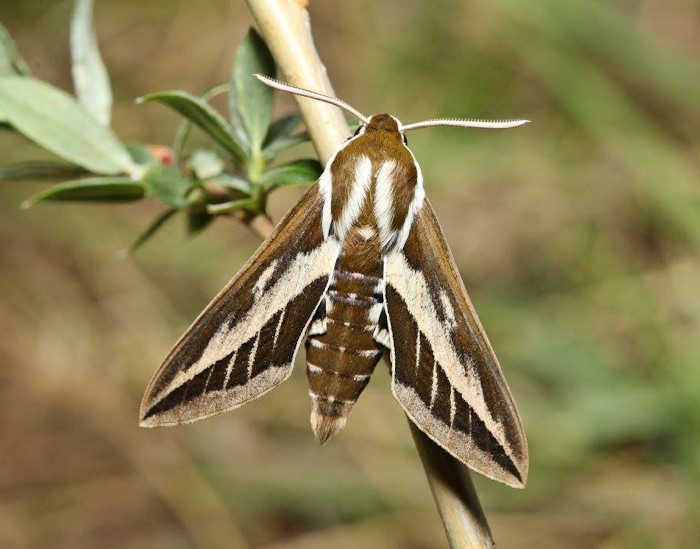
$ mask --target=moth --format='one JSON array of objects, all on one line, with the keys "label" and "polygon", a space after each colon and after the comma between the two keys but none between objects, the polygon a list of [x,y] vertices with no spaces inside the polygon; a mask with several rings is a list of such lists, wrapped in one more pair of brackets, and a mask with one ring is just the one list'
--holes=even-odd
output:
[{"label": "moth", "polygon": [[405,132],[431,126],[506,128],[525,124],[526,120],[500,122],[438,119],[405,125],[388,113],[367,117],[343,101],[256,75],[259,80],[277,89],[333,104],[361,120],[361,125],[327,163],[322,176],[307,191],[234,278],[201,313],[165,359],[146,390],[140,409],[140,425],[150,427],[187,423],[236,408],[268,392],[290,376],[299,347],[305,341],[312,430],[322,445],[340,431],[382,356],[391,368],[392,392],[411,420],[443,449],[475,471],[513,487],[524,487],[528,468],[527,444],[517,410],[495,355],[468,296],[435,213],[425,195],[421,170],[407,144]]}]

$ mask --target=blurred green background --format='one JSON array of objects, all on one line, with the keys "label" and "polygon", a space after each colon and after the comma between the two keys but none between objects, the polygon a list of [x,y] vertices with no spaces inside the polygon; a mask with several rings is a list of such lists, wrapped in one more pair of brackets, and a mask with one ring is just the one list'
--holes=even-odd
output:
[{"label": "blurred green background", "polygon": [[[431,2],[311,0],[312,23],[318,47],[339,96],[365,112],[390,111],[406,122],[435,117],[530,118],[532,125],[504,132],[434,129],[410,134],[411,146],[423,168],[428,192],[519,406],[530,442],[531,464],[528,488],[516,492],[479,477],[475,480],[499,548],[700,548],[700,256],[700,3],[689,0],[488,0]],[[138,403],[149,378],[182,331],[255,249],[260,241],[236,221],[220,220],[196,239],[187,239],[182,223],[171,223],[132,258],[116,256],[157,214],[154,203],[114,206],[48,204],[22,212],[18,205],[43,185],[4,182],[0,193],[0,548],[288,548],[363,547],[415,549],[445,547],[444,535],[402,412],[390,394],[388,373],[380,366],[342,434],[325,447],[317,447],[308,424],[309,402],[302,367],[285,385],[238,411],[178,429],[144,430],[137,428]],[[124,141],[169,145],[180,118],[159,105],[133,105],[135,96],[175,88],[197,93],[227,79],[234,52],[252,22],[242,0],[97,0],[95,18],[100,47],[115,90],[114,129]],[[0,17],[36,76],[70,91],[68,38],[71,2],[62,0],[1,0]],[[0,136],[0,165],[49,156],[24,139],[4,131]],[[275,192],[269,208],[276,221],[301,193],[298,187]],[[279,112],[292,110],[291,99],[279,98]]]}]

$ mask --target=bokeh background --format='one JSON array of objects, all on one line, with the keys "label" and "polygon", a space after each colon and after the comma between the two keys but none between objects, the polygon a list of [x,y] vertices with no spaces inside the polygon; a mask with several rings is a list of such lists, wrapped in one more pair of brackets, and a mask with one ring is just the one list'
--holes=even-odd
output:
[{"label": "bokeh background", "polygon": [[[440,116],[533,119],[527,127],[503,132],[433,129],[408,136],[426,177],[426,187],[521,411],[530,443],[531,465],[528,489],[518,492],[481,478],[474,479],[500,548],[700,548],[700,121],[700,4],[694,0],[441,0],[432,2],[311,0],[315,39],[338,95],[365,112],[390,111],[406,122]],[[447,545],[403,415],[389,391],[389,375],[380,366],[341,435],[320,449],[308,426],[309,400],[301,367],[288,383],[238,411],[182,428],[147,430],[137,428],[138,403],[149,378],[181,332],[259,244],[259,239],[234,221],[220,220],[196,239],[187,239],[183,223],[173,222],[134,256],[122,260],[117,255],[159,212],[152,202],[115,206],[41,205],[24,212],[18,205],[42,185],[4,182],[0,194],[0,548],[130,548],[273,549],[347,547],[420,549]],[[160,105],[134,105],[135,96],[175,88],[197,93],[226,80],[235,49],[253,21],[241,0],[97,0],[95,27],[116,95],[113,127],[124,141],[169,145],[180,119]],[[0,16],[35,75],[70,91],[68,40],[71,1],[63,0],[1,0]],[[0,165],[48,156],[19,136],[0,134]],[[302,191],[293,187],[273,194],[269,211],[277,220]],[[291,100],[279,98],[279,112],[293,109]]]}]

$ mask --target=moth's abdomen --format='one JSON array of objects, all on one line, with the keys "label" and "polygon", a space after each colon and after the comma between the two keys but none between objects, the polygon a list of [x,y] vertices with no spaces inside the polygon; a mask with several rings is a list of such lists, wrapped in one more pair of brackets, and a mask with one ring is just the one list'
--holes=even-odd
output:
[{"label": "moth's abdomen", "polygon": [[384,310],[380,262],[370,275],[349,269],[341,256],[334,272],[334,276],[325,298],[318,310],[311,325],[306,343],[307,373],[312,401],[311,423],[316,436],[322,444],[342,429],[352,406],[366,385],[385,348],[374,339]]},{"label": "moth's abdomen", "polygon": [[390,342],[387,326],[384,299],[384,257],[390,251],[402,246],[411,223],[420,184],[418,172],[410,152],[404,146],[396,121],[387,115],[377,118],[379,127],[361,133],[338,152],[330,166],[321,177],[319,187],[325,195],[324,212],[324,234],[329,238],[337,238],[342,247],[328,289],[310,325],[306,344],[308,377],[312,402],[311,424],[317,438],[322,444],[343,428],[348,414],[369,380],[370,376]]}]

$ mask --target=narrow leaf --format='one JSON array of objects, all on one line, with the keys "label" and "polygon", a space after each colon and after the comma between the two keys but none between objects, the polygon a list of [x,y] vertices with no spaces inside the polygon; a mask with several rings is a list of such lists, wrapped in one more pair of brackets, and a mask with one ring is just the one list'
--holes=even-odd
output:
[{"label": "narrow leaf", "polygon": [[81,175],[87,175],[87,171],[77,166],[56,162],[41,161],[43,162],[23,162],[0,168],[0,181],[16,181],[29,180],[52,179],[57,178],[64,179]]},{"label": "narrow leaf", "polygon": [[0,23],[0,76],[19,75],[29,75],[30,71],[27,65],[19,53],[9,33],[4,26]]},{"label": "narrow leaf", "polygon": [[254,154],[261,150],[270,125],[272,113],[274,93],[273,89],[263,84],[253,77],[253,72],[275,77],[275,64],[271,53],[264,41],[254,29],[250,29],[249,33],[237,51],[231,75],[231,111],[239,117],[248,136],[251,150]]},{"label": "narrow leaf", "polygon": [[298,127],[301,122],[301,116],[298,114],[292,114],[277,119],[270,124],[263,146],[264,148],[267,147],[276,140],[286,138],[290,136],[294,130]]},{"label": "narrow leaf", "polygon": [[122,251],[121,255],[126,256],[134,253],[162,227],[178,210],[176,209],[168,209],[157,217],[155,221],[144,230],[132,243],[128,248]]},{"label": "narrow leaf", "polygon": [[247,195],[249,195],[251,191],[251,185],[250,181],[242,177],[232,174],[222,173],[205,180],[205,182],[210,183],[219,184],[229,189],[235,190]]},{"label": "narrow leaf", "polygon": [[215,215],[228,214],[238,210],[259,210],[259,203],[256,199],[250,198],[245,198],[228,202],[215,204],[209,204],[206,208],[208,213]]},{"label": "narrow leaf", "polygon": [[93,172],[101,174],[134,173],[138,171],[138,167],[132,160],[126,148],[109,128],[102,126],[91,116],[70,96],[61,90],[32,77],[8,76],[0,78],[0,119],[8,122],[27,137],[44,148],[69,161],[84,167]]},{"label": "narrow leaf", "polygon": [[[192,126],[192,122],[186,118],[180,124],[176,133],[172,148],[175,158],[178,159],[181,157]],[[208,102],[214,97],[229,90],[229,85],[228,83],[216,85],[202,93],[201,99]],[[239,143],[245,145],[246,141],[244,137],[242,140],[236,131],[235,127],[232,129],[236,135]]]},{"label": "narrow leaf", "polygon": [[70,181],[54,185],[34,195],[22,204],[25,209],[43,201],[84,201],[119,202],[132,201],[142,199],[145,195],[145,188],[141,183],[132,181],[127,177],[119,176],[115,177],[96,177]]},{"label": "narrow leaf", "polygon": [[291,135],[301,122],[301,117],[297,114],[293,114],[277,119],[271,124],[263,146],[263,152],[267,161],[273,160],[278,153],[286,149],[305,142],[309,140],[308,132],[304,132],[296,135]]},{"label": "narrow leaf", "polygon": [[267,184],[271,184],[275,186],[305,184],[314,181],[319,178],[322,171],[322,166],[317,160],[309,159],[301,159],[271,169],[263,173],[260,179],[260,183]]},{"label": "narrow leaf", "polygon": [[243,147],[232,132],[230,127],[223,117],[205,101],[184,91],[171,91],[155,93],[142,97],[137,101],[142,102],[156,101],[165,104],[191,121],[198,126],[214,139],[221,146],[239,160],[244,161],[246,157]]},{"label": "narrow leaf", "polygon": [[100,55],[92,22],[93,16],[93,0],[76,0],[71,26],[71,33],[70,38],[74,86],[79,103],[99,122],[106,127],[110,125],[112,102],[112,93],[108,74]]},{"label": "narrow leaf", "polygon": [[187,204],[186,195],[192,187],[193,183],[182,175],[176,167],[172,166],[155,164],[149,167],[143,177],[143,182],[149,195],[167,205],[176,208],[184,208]]},{"label": "narrow leaf", "polygon": [[188,160],[188,165],[198,179],[202,180],[213,177],[221,173],[224,168],[224,161],[215,153],[213,151],[200,149],[193,152],[193,153]]},{"label": "narrow leaf", "polygon": [[269,161],[275,158],[279,152],[303,143],[309,141],[309,137],[307,132],[302,133],[294,136],[278,138],[265,147],[263,151],[265,158]]}]

